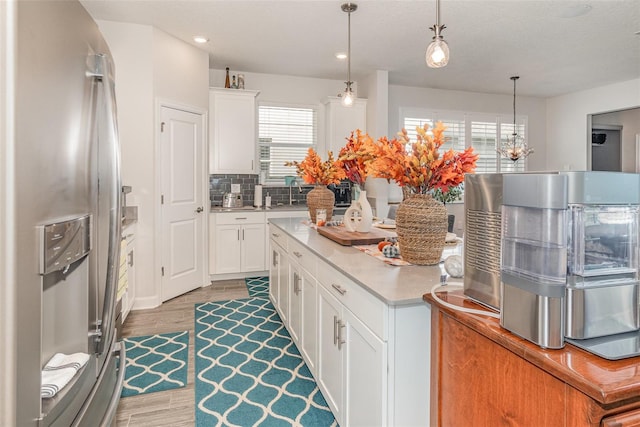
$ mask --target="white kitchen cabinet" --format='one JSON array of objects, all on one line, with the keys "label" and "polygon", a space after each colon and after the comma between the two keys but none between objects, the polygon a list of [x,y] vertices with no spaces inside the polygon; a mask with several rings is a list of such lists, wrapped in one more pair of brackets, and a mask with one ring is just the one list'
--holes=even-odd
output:
[{"label": "white kitchen cabinet", "polygon": [[277,288],[278,298],[276,307],[284,324],[288,324],[289,316],[289,301],[290,297],[289,270],[289,261],[285,251],[277,248],[281,250],[278,257],[277,276]]},{"label": "white kitchen cabinet", "polygon": [[335,97],[329,97],[325,102],[325,117],[326,131],[325,135],[326,141],[326,151],[331,150],[336,158],[342,147],[346,144],[346,140],[350,135],[352,131],[359,129],[364,133],[366,130],[366,112],[367,100],[358,98],[356,100],[352,106],[348,107],[343,106],[341,102],[341,98]]},{"label": "white kitchen cabinet", "polygon": [[260,212],[239,212],[232,212],[211,214],[214,219],[210,224],[213,231],[210,245],[212,249],[210,264],[214,266],[210,273],[214,275],[265,271],[265,243],[264,239],[265,231],[264,214]]},{"label": "white kitchen cabinet", "polygon": [[289,332],[292,338],[299,348],[301,347],[302,327],[302,299],[304,283],[303,282],[304,280],[301,267],[295,264],[295,263],[290,257],[289,280],[290,286],[289,317],[288,321],[289,325]]},{"label": "white kitchen cabinet", "polygon": [[[286,210],[282,210],[278,209],[276,210],[265,210],[266,221],[268,225],[269,219],[280,218],[287,218],[291,217],[296,218],[300,218],[301,222],[304,218],[309,219],[309,214],[308,209]],[[271,235],[271,228],[267,226],[265,237],[266,247],[268,248],[270,243]],[[286,242],[286,238],[283,232],[273,231],[276,233],[280,233],[284,241]],[[281,242],[280,241],[281,246],[286,246],[286,243]],[[270,260],[266,259],[266,265],[269,265]],[[267,256],[269,256],[269,251],[267,251]]]},{"label": "white kitchen cabinet", "polygon": [[258,91],[215,88],[209,88],[209,133],[210,137],[209,164],[210,174],[257,174],[259,170],[258,157],[257,130],[257,106],[256,99],[259,93]]},{"label": "white kitchen cabinet", "polygon": [[302,325],[301,329],[302,333],[301,340],[302,344],[300,350],[311,372],[315,375],[317,371],[318,331],[317,330],[317,285],[316,280],[308,271],[304,270],[302,272],[303,279],[302,296]]},{"label": "white kitchen cabinet", "polygon": [[122,322],[124,323],[134,304],[136,289],[136,270],[135,255],[136,251],[135,236],[135,224],[127,226],[123,231],[123,237],[126,241],[126,261],[127,288],[122,297]]},{"label": "white kitchen cabinet", "polygon": [[318,383],[341,426],[379,426],[386,425],[387,417],[386,411],[387,345],[347,308],[339,298],[346,295],[351,290],[340,282],[332,280],[330,284],[320,283],[318,288],[319,332]]},{"label": "white kitchen cabinet", "polygon": [[318,332],[319,336],[318,363],[316,380],[339,425],[343,425],[344,399],[344,390],[343,386],[344,374],[344,367],[341,350],[338,346],[339,340],[339,335],[342,331],[338,322],[341,318],[342,306],[333,295],[323,287],[319,285],[318,290]]}]

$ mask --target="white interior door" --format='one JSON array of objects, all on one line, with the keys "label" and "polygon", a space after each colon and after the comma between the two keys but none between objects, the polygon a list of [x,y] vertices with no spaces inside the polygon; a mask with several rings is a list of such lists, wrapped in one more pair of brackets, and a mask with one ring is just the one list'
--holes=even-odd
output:
[{"label": "white interior door", "polygon": [[161,111],[161,178],[162,204],[161,208],[162,250],[162,301],[168,300],[205,284],[205,255],[204,222],[209,210],[205,208],[203,192],[203,180],[205,152],[203,130],[203,115],[162,106]]}]

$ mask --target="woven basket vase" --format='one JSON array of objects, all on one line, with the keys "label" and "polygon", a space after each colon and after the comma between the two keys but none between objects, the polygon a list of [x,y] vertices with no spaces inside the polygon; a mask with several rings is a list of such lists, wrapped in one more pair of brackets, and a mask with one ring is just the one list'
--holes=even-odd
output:
[{"label": "woven basket vase", "polygon": [[439,263],[444,249],[448,223],[446,209],[443,204],[433,199],[431,195],[419,194],[410,195],[399,205],[396,215],[396,223],[400,252],[403,259],[413,264],[420,265],[434,265]]},{"label": "woven basket vase", "polygon": [[316,222],[316,209],[326,209],[326,220],[330,221],[332,217],[335,200],[335,194],[325,186],[318,185],[307,194],[307,203],[310,215],[311,221],[314,225]]}]

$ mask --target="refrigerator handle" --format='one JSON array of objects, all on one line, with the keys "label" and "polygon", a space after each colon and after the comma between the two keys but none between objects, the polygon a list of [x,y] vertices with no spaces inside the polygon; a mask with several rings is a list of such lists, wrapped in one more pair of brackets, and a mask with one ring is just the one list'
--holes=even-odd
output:
[{"label": "refrigerator handle", "polygon": [[116,296],[119,265],[119,259],[121,236],[121,198],[120,155],[117,122],[117,113],[115,99],[115,90],[111,65],[108,56],[100,53],[97,57],[97,67],[96,78],[102,82],[106,107],[106,125],[109,130],[108,151],[112,165],[112,170],[110,190],[109,229],[109,244],[104,302],[101,325],[102,331],[102,339],[98,342],[97,349],[98,354],[104,353],[106,347],[111,341],[111,335],[114,331]]},{"label": "refrigerator handle", "polygon": [[119,357],[118,376],[115,390],[117,391],[112,395],[104,417],[100,425],[102,427],[108,427],[112,425],[116,413],[120,398],[122,388],[124,381],[126,369],[126,349],[124,341],[120,341],[115,343],[114,353],[117,352]]}]

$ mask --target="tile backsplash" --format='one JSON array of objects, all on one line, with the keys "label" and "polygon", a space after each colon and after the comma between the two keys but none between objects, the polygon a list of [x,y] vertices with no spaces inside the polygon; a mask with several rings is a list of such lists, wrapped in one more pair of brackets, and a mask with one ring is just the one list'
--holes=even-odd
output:
[{"label": "tile backsplash", "polygon": [[[209,191],[211,207],[222,206],[224,194],[231,191],[231,184],[240,184],[244,205],[250,206],[254,204],[254,188],[259,182],[259,176],[246,174],[214,174],[209,176]],[[262,204],[264,207],[264,199],[268,193],[272,199],[272,207],[280,204],[289,205],[289,194],[290,188],[287,186],[269,186],[263,186],[262,194],[263,196]],[[291,187],[291,195],[294,204],[306,204],[306,194],[314,187],[307,185],[301,185],[301,190],[296,186]]]}]

